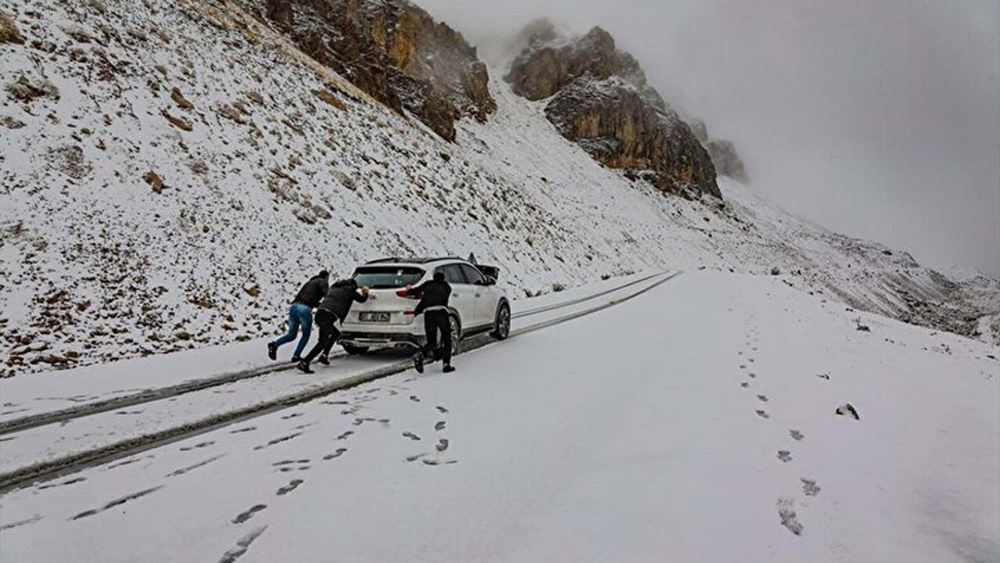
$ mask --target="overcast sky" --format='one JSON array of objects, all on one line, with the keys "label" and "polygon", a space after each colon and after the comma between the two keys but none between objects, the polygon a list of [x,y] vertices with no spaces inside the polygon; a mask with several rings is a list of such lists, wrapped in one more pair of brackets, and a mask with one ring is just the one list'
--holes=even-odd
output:
[{"label": "overcast sky", "polygon": [[874,239],[911,252],[919,261],[933,267],[970,266],[1000,278],[1000,0],[503,0],[415,0],[435,16],[464,32],[473,43],[544,15],[578,30],[600,24],[641,61],[654,86],[683,114],[705,118],[712,136],[733,139],[748,165],[756,189],[789,210],[839,232]]}]

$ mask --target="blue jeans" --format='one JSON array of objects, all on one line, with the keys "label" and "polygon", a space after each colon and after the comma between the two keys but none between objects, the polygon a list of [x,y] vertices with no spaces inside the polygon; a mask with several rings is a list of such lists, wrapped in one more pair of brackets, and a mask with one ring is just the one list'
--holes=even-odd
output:
[{"label": "blue jeans", "polygon": [[300,324],[302,329],[302,335],[295,350],[293,357],[301,357],[302,353],[308,342],[311,334],[312,316],[312,312],[311,308],[305,305],[296,303],[292,305],[289,311],[289,329],[287,334],[274,341],[274,344],[279,347],[294,340],[299,332]]}]

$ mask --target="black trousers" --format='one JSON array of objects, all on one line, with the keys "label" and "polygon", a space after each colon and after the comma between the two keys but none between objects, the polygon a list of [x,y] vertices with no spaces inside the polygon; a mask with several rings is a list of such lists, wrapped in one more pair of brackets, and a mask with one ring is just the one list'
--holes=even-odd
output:
[{"label": "black trousers", "polygon": [[[429,361],[443,360],[446,365],[451,365],[452,339],[450,316],[448,311],[432,311],[424,313],[424,320],[427,342],[422,354]],[[438,331],[441,335],[441,343],[438,347]]]},{"label": "black trousers", "polygon": [[328,355],[339,337],[340,334],[335,325],[337,317],[331,313],[320,308],[316,313],[315,318],[315,322],[320,329],[318,342],[304,359],[306,363],[312,362],[319,354]]}]

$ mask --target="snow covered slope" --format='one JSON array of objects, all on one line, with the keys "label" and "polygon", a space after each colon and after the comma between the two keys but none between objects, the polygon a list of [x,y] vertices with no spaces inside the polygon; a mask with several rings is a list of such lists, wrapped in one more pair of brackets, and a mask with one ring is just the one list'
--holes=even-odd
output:
[{"label": "snow covered slope", "polygon": [[[617,307],[457,357],[458,374],[442,376],[436,366],[420,377],[412,371],[3,495],[0,525],[3,559],[14,561],[317,561],[649,561],[928,562],[996,561],[1000,554],[1000,379],[995,346],[843,308],[769,277],[693,271]],[[849,403],[859,418],[836,413]]]},{"label": "snow covered slope", "polygon": [[724,268],[765,274],[777,265],[789,280],[861,308],[969,334],[1000,307],[996,281],[982,281],[972,296],[896,251],[829,233],[786,215],[737,184],[719,179],[726,203],[671,198],[595,163],[578,147],[561,138],[542,115],[542,105],[521,100],[495,77],[490,87],[500,107],[488,123],[460,122],[456,144],[444,142],[416,121],[386,109],[294,48],[286,38],[228,1],[92,0],[77,2],[0,0],[26,43],[0,43],[0,233],[0,329],[4,343],[0,376],[67,367],[267,336],[279,329],[287,300],[302,281],[323,266],[345,276],[360,262],[380,255],[469,253],[503,268],[503,282],[516,293],[545,291],[645,269]]}]

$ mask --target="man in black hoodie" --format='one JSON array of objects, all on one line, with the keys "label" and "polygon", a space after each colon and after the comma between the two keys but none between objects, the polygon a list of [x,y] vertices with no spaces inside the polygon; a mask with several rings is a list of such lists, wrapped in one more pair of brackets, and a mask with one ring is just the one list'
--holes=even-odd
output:
[{"label": "man in black hoodie", "polygon": [[361,289],[359,294],[357,280],[351,279],[336,281],[328,290],[322,300],[316,313],[316,322],[320,329],[320,334],[318,342],[305,358],[298,363],[297,368],[305,373],[313,373],[309,365],[319,355],[319,362],[325,365],[329,365],[328,356],[332,347],[340,336],[340,332],[337,325],[343,323],[346,319],[353,302],[365,303],[368,299],[369,291],[367,287]]},{"label": "man in black hoodie", "polygon": [[289,332],[276,340],[267,344],[268,357],[272,360],[276,360],[279,347],[295,339],[301,325],[302,335],[293,355],[292,361],[301,361],[301,355],[311,335],[312,315],[312,309],[317,307],[328,289],[329,272],[324,270],[304,284],[299,291],[289,310]]},{"label": "man in black hoodie", "polygon": [[[414,310],[414,315],[424,314],[425,333],[427,342],[425,348],[414,356],[414,367],[419,373],[423,373],[425,360],[429,357],[431,362],[442,359],[444,364],[443,373],[450,373],[456,370],[451,364],[452,342],[451,322],[449,308],[449,301],[452,290],[445,277],[443,272],[438,271],[433,274],[433,279],[417,286],[400,290],[400,294],[404,296],[408,295],[419,296],[421,300]],[[441,346],[438,347],[437,338],[439,331],[441,335]]]}]

